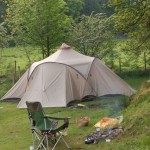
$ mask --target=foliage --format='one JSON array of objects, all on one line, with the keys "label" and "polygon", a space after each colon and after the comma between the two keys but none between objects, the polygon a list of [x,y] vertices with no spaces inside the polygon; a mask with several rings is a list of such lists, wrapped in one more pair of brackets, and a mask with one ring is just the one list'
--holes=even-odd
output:
[{"label": "foliage", "polygon": [[[132,60],[133,62],[133,60],[137,62],[135,63],[131,63],[132,65],[134,64],[136,65],[132,67],[134,68],[144,68],[141,70],[146,70],[144,71],[148,70],[148,69],[150,66],[150,50],[149,52],[150,47],[149,40],[144,42],[142,45],[139,45],[139,43],[138,39],[135,39],[139,37],[136,36],[135,37],[128,39],[125,41],[123,42],[126,44],[122,50],[123,51],[129,56],[130,60]],[[136,56],[136,60],[135,58]]]},{"label": "foliage", "polygon": [[[137,74],[137,71],[139,74],[139,75],[145,71],[145,73],[149,71],[150,67],[150,54],[149,56],[150,51],[143,45],[142,44],[141,48],[137,50],[141,52],[139,53],[135,51],[131,51],[131,49],[135,46],[128,41],[130,40],[122,39],[116,39],[115,45],[114,45],[113,49],[114,65],[113,69],[119,73],[121,73],[125,72],[126,75],[128,73],[126,72],[131,72],[131,70]],[[111,62],[111,58],[110,56],[106,58],[107,60],[105,61],[109,63],[106,63],[110,66],[109,64]],[[139,72],[138,71],[141,71],[141,73]],[[132,42],[133,44],[133,41]]]},{"label": "foliage", "polygon": [[83,10],[83,6],[84,2],[81,0],[63,0],[67,3],[68,9],[67,15],[70,16],[72,16],[73,20],[74,19],[80,16],[81,12],[82,8]]},{"label": "foliage", "polygon": [[1,24],[4,20],[5,15],[6,5],[4,1],[2,0],[0,0],[0,22]]},{"label": "foliage", "polygon": [[100,12],[104,13],[108,16],[111,16],[114,12],[114,7],[110,7],[109,4],[109,0],[99,0],[100,10]]},{"label": "foliage", "polygon": [[145,36],[146,38],[149,34],[149,30],[148,30],[150,26],[149,21],[150,2],[146,0],[119,0],[113,1],[110,0],[110,4],[113,6],[115,6],[115,14],[112,16],[115,22],[115,29],[124,32],[136,31],[137,29],[140,31],[142,31],[143,28],[143,32],[144,32],[148,31],[147,36]]},{"label": "foliage", "polygon": [[110,0],[91,0],[93,1],[89,0],[83,0],[84,3],[83,8],[81,11],[81,14],[83,14],[87,16],[88,16],[93,12],[95,14],[100,13],[104,13],[108,16],[110,16],[112,13],[113,15],[114,9],[113,7],[109,7],[108,2]]},{"label": "foliage", "polygon": [[100,7],[99,0],[91,0],[93,1],[89,0],[84,0],[84,6],[82,12],[82,14],[89,16],[93,11],[96,15],[96,13],[100,13]]},{"label": "foliage", "polygon": [[109,30],[109,27],[107,23],[108,22],[108,18],[103,14],[99,13],[97,14],[93,14],[93,12],[90,16],[86,16],[84,15],[79,18],[79,22],[72,25],[72,35],[70,43],[77,48],[84,54],[92,56],[95,56],[103,58],[106,54],[110,52],[110,49],[108,49],[108,41],[112,41],[110,40],[112,36]]},{"label": "foliage", "polygon": [[143,65],[144,63],[144,69],[147,70],[147,65],[149,65],[150,61],[150,50],[149,52],[150,46],[150,21],[150,1],[146,0],[115,0],[117,1],[110,0],[110,5],[114,7],[115,7],[115,12],[111,17],[111,22],[114,26],[114,30],[118,33],[118,31],[123,38],[124,36],[124,39],[127,39],[126,44],[126,45],[123,50],[123,51],[128,52],[128,51],[131,53],[128,55],[135,58],[135,56],[137,57],[141,55],[145,55],[144,58]]},{"label": "foliage", "polygon": [[7,10],[6,21],[8,24],[9,28],[11,28],[11,33],[16,39],[16,40],[20,46],[21,43],[23,46],[30,44],[38,45],[41,47],[42,51],[43,57],[48,56],[49,56],[50,52],[50,50],[57,46],[61,42],[65,39],[70,22],[70,18],[66,16],[66,10],[67,12],[66,3],[62,0],[55,0],[57,1],[49,0],[19,0],[21,1],[15,0],[7,0]]},{"label": "foliage", "polygon": [[3,25],[3,23],[1,23],[0,26],[0,48],[3,48],[8,46],[7,36],[7,32]]}]

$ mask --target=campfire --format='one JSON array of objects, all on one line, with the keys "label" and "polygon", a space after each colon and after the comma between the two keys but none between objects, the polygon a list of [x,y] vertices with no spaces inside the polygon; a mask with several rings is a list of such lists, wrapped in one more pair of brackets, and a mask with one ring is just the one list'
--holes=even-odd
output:
[{"label": "campfire", "polygon": [[104,141],[105,140],[107,142],[109,142],[116,137],[121,133],[123,132],[123,128],[122,127],[118,127],[118,128],[109,129],[102,131],[103,130],[97,131],[95,131],[86,137],[85,142],[85,144],[96,144],[100,142],[100,141]]},{"label": "campfire", "polygon": [[95,144],[101,141],[104,141],[109,142],[116,137],[121,133],[123,132],[123,128],[120,125],[121,121],[122,123],[123,118],[124,117],[120,116],[116,118],[106,118],[106,117],[99,120],[94,126],[96,127],[96,131],[93,132],[87,136],[86,135],[85,144]]}]

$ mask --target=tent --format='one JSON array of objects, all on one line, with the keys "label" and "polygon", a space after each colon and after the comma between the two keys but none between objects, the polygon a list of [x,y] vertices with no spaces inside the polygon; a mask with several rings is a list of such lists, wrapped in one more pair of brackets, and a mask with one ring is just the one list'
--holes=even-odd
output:
[{"label": "tent", "polygon": [[108,68],[100,59],[93,57],[86,56],[74,50],[69,46],[63,43],[60,48],[56,52],[50,56],[40,61],[33,63],[30,67],[18,81],[2,98],[2,100],[11,99],[21,99],[17,107],[20,108],[26,108],[25,101],[40,101],[43,107],[63,107],[67,106],[67,104],[73,100],[80,100],[84,97],[88,95],[101,96],[109,94],[118,94],[130,96],[135,92],[130,86],[117,75]]}]

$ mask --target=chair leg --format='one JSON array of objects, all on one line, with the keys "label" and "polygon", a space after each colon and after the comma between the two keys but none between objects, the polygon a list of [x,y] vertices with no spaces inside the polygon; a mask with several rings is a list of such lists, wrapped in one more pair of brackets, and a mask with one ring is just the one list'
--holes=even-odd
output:
[{"label": "chair leg", "polygon": [[62,136],[62,134],[61,134],[53,147],[52,150],[54,150],[57,144],[61,138]]},{"label": "chair leg", "polygon": [[46,142],[47,150],[49,150],[49,144],[48,135],[45,135],[46,138]]},{"label": "chair leg", "polygon": [[40,139],[37,133],[35,133],[37,132],[33,130],[32,133],[32,137],[33,147],[35,147],[35,144],[36,138],[39,142],[40,140]]},{"label": "chair leg", "polygon": [[71,148],[69,146],[63,137],[62,135],[62,139],[67,147],[67,148]]},{"label": "chair leg", "polygon": [[45,138],[45,136],[43,136],[40,140],[40,138],[37,132],[36,131],[32,131],[32,136],[33,146],[35,149],[35,142],[36,138],[39,142],[38,141],[38,145],[36,149],[36,150],[40,149],[42,147],[46,150],[46,148],[43,143],[43,142]]},{"label": "chair leg", "polygon": [[60,140],[62,137],[62,139],[67,147],[67,148],[71,148],[69,146],[63,137],[63,132],[66,130],[62,131],[62,133],[58,132],[60,136],[59,137],[52,149],[53,150],[54,150],[56,146]]},{"label": "chair leg", "polygon": [[33,147],[35,147],[34,140],[35,142],[34,136],[34,132],[32,130],[32,137]]},{"label": "chair leg", "polygon": [[41,147],[41,146],[45,149],[43,150],[47,150],[43,143],[44,139],[45,141],[46,136],[43,136],[40,141],[38,146],[36,150],[40,149]]},{"label": "chair leg", "polygon": [[[38,145],[36,149],[37,150],[38,150],[43,147],[44,149],[45,150],[50,150],[49,142],[49,138],[48,134],[44,134],[41,139],[38,135],[38,133],[34,132],[32,134],[33,145],[35,148],[35,140],[38,139],[39,143],[38,141]],[[67,147],[67,148],[71,148],[69,146],[63,137],[63,133],[65,132],[65,130],[61,132],[58,132],[59,136],[54,145],[52,148],[52,150],[54,150],[56,146],[61,139],[61,137],[63,141]],[[44,145],[44,140],[46,142]]]}]

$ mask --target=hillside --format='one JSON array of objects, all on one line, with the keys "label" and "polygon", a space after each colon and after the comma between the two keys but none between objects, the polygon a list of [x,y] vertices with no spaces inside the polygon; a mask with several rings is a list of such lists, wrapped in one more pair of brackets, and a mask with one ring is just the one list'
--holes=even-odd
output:
[{"label": "hillside", "polygon": [[150,80],[148,81],[143,83],[143,84],[137,94],[132,97],[130,105],[125,109],[123,113],[124,115],[124,132],[122,136],[121,134],[121,139],[125,140],[125,142],[126,148],[133,149],[146,150],[150,149],[150,109]]}]

